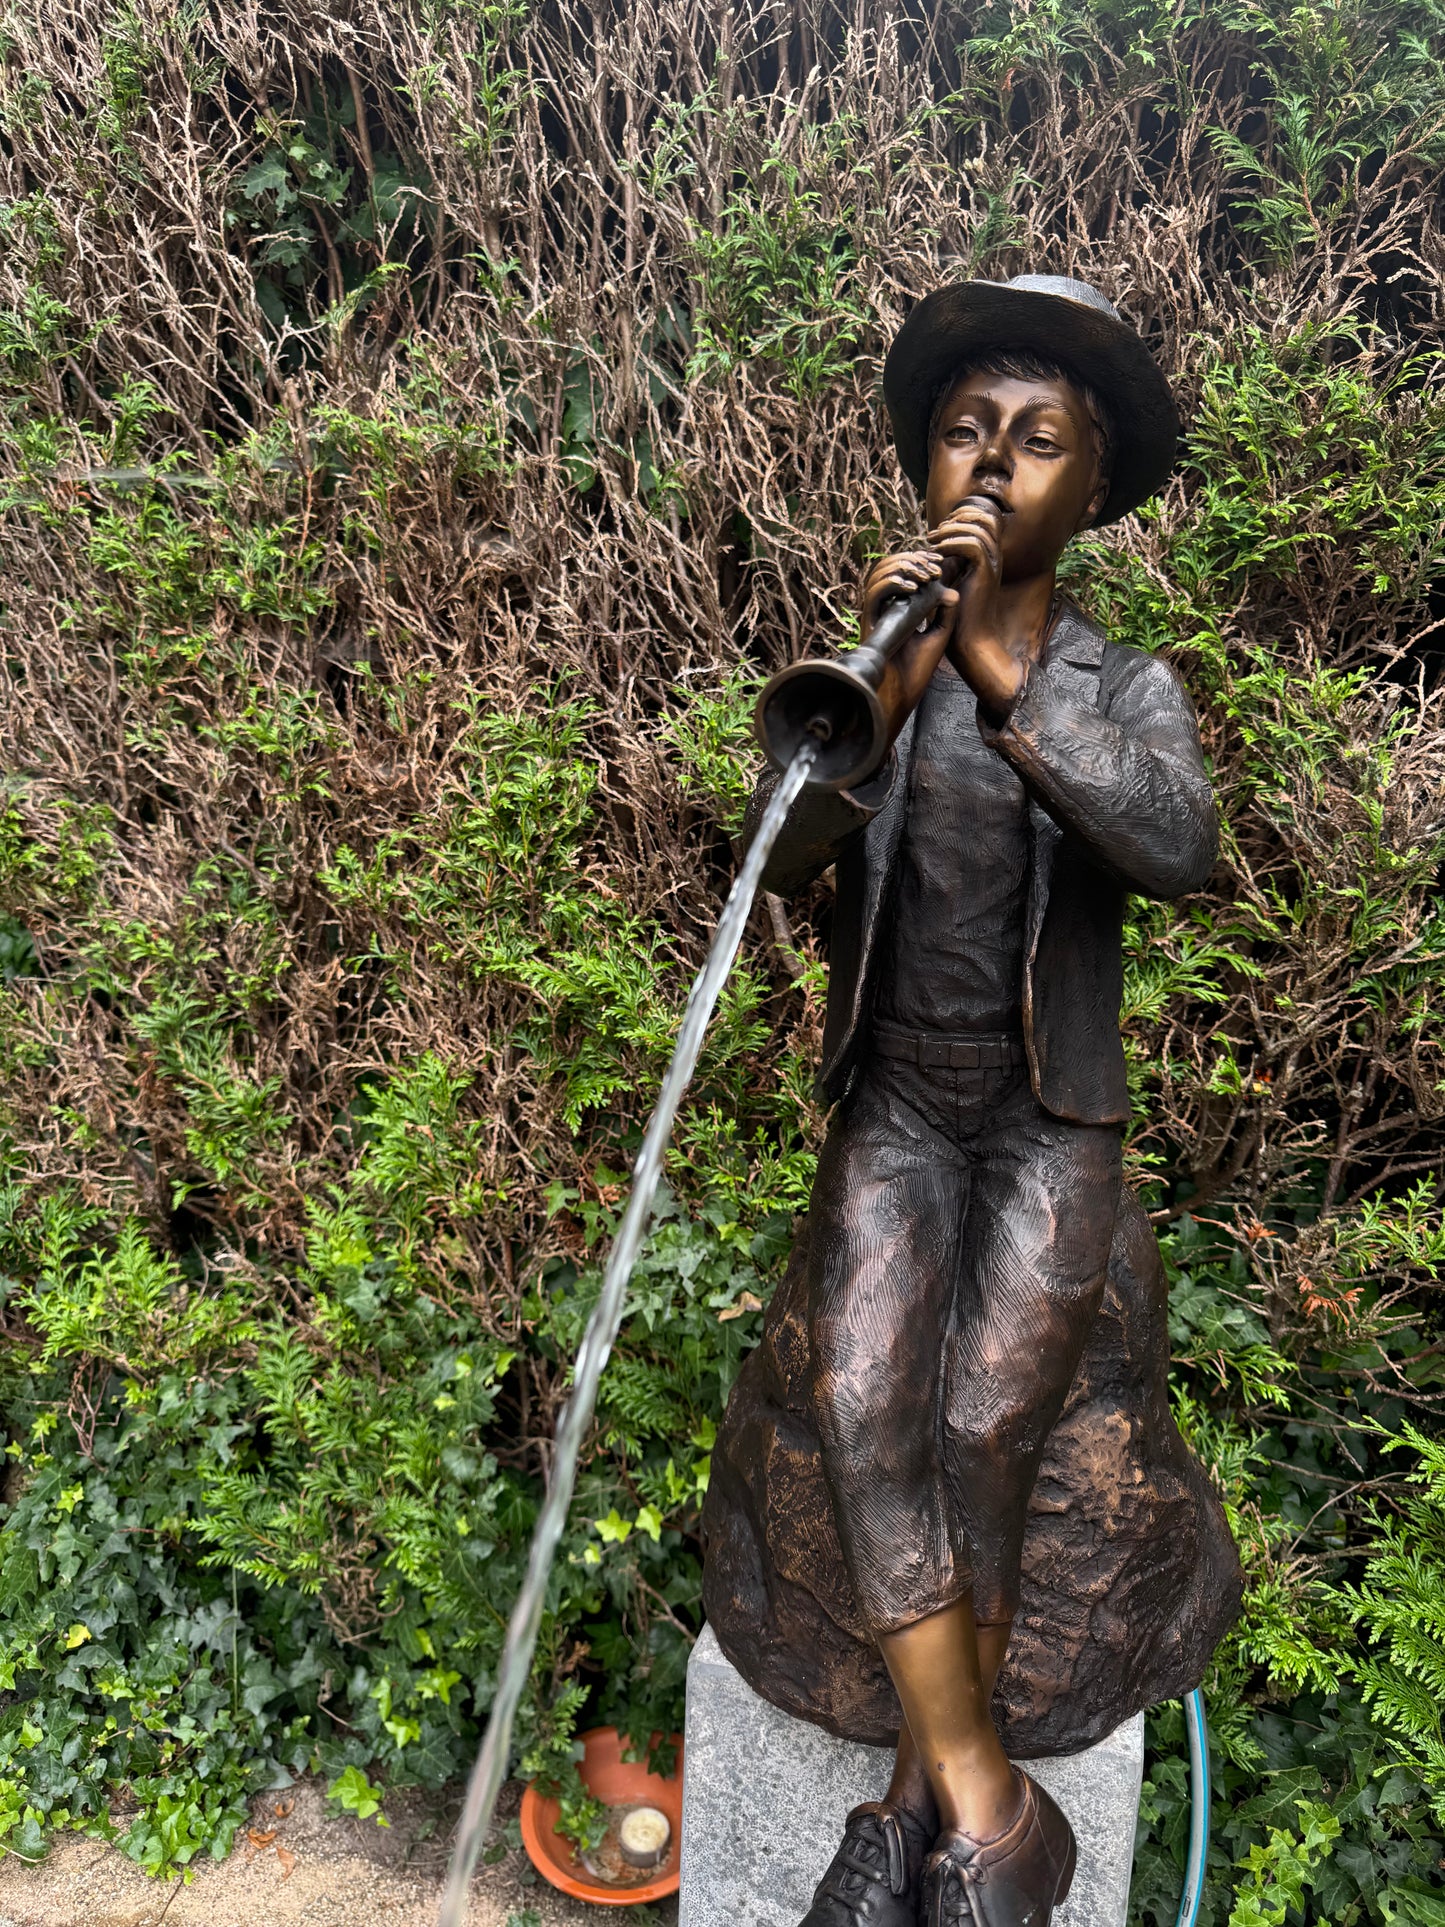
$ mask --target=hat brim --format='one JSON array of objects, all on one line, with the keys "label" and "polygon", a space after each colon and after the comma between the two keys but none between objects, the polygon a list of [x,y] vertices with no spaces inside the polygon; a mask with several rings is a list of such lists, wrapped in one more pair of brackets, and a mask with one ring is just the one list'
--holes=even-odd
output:
[{"label": "hat brim", "polygon": [[1065,296],[984,281],[969,281],[935,290],[912,310],[891,346],[884,365],[883,390],[901,466],[922,496],[926,489],[929,462],[928,429],[938,393],[967,359],[989,350],[1031,352],[1058,361],[1099,392],[1110,408],[1114,433],[1114,460],[1109,492],[1095,527],[1119,519],[1160,490],[1173,468],[1180,431],[1180,418],[1167,380],[1138,335],[1124,320]]}]

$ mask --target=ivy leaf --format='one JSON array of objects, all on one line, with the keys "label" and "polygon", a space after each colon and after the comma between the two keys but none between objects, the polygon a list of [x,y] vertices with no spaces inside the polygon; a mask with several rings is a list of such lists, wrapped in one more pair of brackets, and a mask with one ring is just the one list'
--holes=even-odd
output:
[{"label": "ivy leaf", "polygon": [[242,178],[242,192],[253,202],[268,193],[274,193],[294,200],[294,194],[285,194],[290,186],[290,173],[283,159],[272,151],[250,168]]}]

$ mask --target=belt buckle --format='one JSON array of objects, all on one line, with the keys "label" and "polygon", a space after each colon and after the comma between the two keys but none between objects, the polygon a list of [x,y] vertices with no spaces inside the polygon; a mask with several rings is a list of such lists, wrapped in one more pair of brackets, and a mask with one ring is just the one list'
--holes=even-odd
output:
[{"label": "belt buckle", "polygon": [[982,1050],[978,1043],[967,1041],[954,1042],[951,1049],[952,1068],[964,1070],[976,1070],[982,1067]]}]

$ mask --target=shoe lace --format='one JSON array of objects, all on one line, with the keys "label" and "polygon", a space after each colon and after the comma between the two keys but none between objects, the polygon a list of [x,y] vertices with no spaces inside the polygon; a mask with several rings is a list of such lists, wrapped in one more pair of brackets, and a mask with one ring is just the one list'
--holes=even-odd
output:
[{"label": "shoe lace", "polygon": [[[821,1887],[831,1897],[847,1903],[856,1898],[860,1890],[858,1876],[871,1883],[880,1884],[885,1877],[893,1897],[902,1897],[907,1890],[907,1866],[906,1847],[899,1818],[890,1811],[868,1815],[847,1830],[836,1861]],[[881,1837],[883,1849],[881,1859],[869,1836],[874,1828]]]},{"label": "shoe lace", "polygon": [[978,1920],[968,1890],[985,1884],[986,1872],[971,1859],[960,1860],[950,1855],[940,1878],[933,1886],[927,1927],[969,1927]]}]

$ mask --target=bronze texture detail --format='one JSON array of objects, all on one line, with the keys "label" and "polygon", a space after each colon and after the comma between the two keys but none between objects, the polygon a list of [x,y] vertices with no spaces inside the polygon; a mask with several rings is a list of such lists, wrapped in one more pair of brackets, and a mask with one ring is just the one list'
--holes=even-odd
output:
[{"label": "bronze texture detail", "polygon": [[[1168,1399],[1167,1290],[1156,1241],[1139,1204],[1122,1190],[1103,1297],[1060,1418],[1048,1438],[1027,1510],[1022,1548],[1020,1606],[993,1699],[993,1717],[1010,1758],[1029,1759],[1073,1752],[1099,1741],[1135,1711],[1193,1689],[1240,1608],[1240,1568],[1219,1499],[1174,1423]],[[864,1622],[848,1575],[822,1469],[806,1320],[807,1223],[769,1310],[762,1341],[745,1363],[714,1449],[705,1515],[704,1605],[723,1650],[757,1692],[782,1709],[848,1739],[892,1747],[899,1733],[900,1707],[878,1647]]]}]

